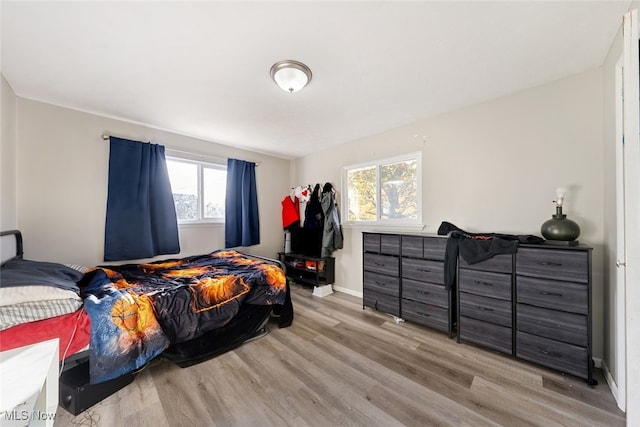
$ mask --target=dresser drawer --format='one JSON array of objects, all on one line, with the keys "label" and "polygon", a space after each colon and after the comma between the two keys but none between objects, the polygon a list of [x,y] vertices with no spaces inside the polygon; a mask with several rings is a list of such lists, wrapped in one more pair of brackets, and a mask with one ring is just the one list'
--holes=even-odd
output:
[{"label": "dresser drawer", "polygon": [[403,235],[401,240],[402,252],[402,257],[408,257],[429,259],[444,261],[447,239],[445,238]]},{"label": "dresser drawer", "polygon": [[588,257],[589,253],[581,250],[575,250],[520,248],[516,256],[516,273],[520,275],[566,281],[588,283],[589,279]]},{"label": "dresser drawer", "polygon": [[447,242],[447,238],[429,237],[424,238],[424,258],[428,259],[439,260],[444,261],[446,249]]},{"label": "dresser drawer", "polygon": [[395,297],[399,297],[399,278],[397,277],[383,275],[368,271],[364,271],[363,278],[363,291],[370,290],[379,293]]},{"label": "dresser drawer", "polygon": [[512,305],[510,301],[485,297],[473,294],[469,294],[464,292],[460,292],[460,315],[463,316],[501,325],[510,328],[512,324]]},{"label": "dresser drawer", "polygon": [[448,310],[444,308],[403,299],[402,302],[402,319],[448,332],[449,330],[449,315]]},{"label": "dresser drawer", "polygon": [[363,233],[363,248],[365,252],[369,252],[380,253],[380,234]]},{"label": "dresser drawer", "polygon": [[588,353],[586,348],[564,343],[518,331],[516,334],[516,356],[523,359],[533,362],[567,373],[584,378],[588,378]]},{"label": "dresser drawer", "polygon": [[380,236],[380,252],[384,254],[396,255],[400,255],[400,235],[382,234]]},{"label": "dresser drawer", "polygon": [[404,258],[402,260],[402,277],[425,281],[436,284],[444,284],[444,263],[439,261],[422,260],[418,259]]},{"label": "dresser drawer", "polygon": [[588,285],[579,283],[560,282],[551,280],[538,279],[522,276],[517,276],[516,280],[517,302],[547,308],[588,315]]},{"label": "dresser drawer", "polygon": [[364,270],[398,277],[399,275],[399,258],[397,257],[365,253],[363,257]]},{"label": "dresser drawer", "polygon": [[584,315],[564,312],[520,304],[518,304],[516,309],[517,313],[517,330],[544,337],[584,347],[588,346],[588,317]]},{"label": "dresser drawer", "polygon": [[438,306],[440,307],[447,308],[449,304],[449,292],[441,285],[437,285],[404,278],[402,281],[402,298]]},{"label": "dresser drawer", "polygon": [[461,291],[489,297],[497,298],[511,301],[512,297],[512,291],[511,274],[498,273],[464,269],[460,267],[459,272],[459,286]]},{"label": "dresser drawer", "polygon": [[365,290],[363,293],[363,306],[370,307],[383,312],[391,314],[397,317],[400,317],[400,302],[399,298],[375,292]]},{"label": "dresser drawer", "polygon": [[459,335],[461,341],[470,342],[508,354],[512,354],[512,329],[502,326],[462,316],[460,316]]},{"label": "dresser drawer", "polygon": [[420,236],[409,236],[403,235],[401,239],[402,255],[403,256],[418,258],[423,258],[424,254],[423,246],[424,246],[423,242],[424,238]]},{"label": "dresser drawer", "polygon": [[513,255],[509,254],[498,254],[484,261],[472,264],[467,263],[462,257],[459,257],[460,265],[461,268],[486,271],[505,273],[511,274],[513,269]]}]

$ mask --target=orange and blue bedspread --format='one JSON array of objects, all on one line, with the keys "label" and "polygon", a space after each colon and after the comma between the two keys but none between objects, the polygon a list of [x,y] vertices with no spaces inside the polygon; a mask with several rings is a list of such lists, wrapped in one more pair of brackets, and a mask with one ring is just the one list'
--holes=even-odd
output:
[{"label": "orange and blue bedspread", "polygon": [[91,319],[90,372],[92,383],[99,383],[140,368],[164,351],[169,345],[191,340],[210,330],[224,326],[234,317],[243,303],[262,305],[284,304],[286,292],[285,273],[278,265],[244,255],[234,250],[220,250],[208,254],[148,263],[97,267],[86,273],[80,283],[84,306]]}]

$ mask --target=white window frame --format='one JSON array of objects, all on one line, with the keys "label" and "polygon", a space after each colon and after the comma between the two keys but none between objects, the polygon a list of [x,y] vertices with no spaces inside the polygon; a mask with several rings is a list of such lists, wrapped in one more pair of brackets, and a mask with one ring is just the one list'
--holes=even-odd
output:
[{"label": "white window frame", "polygon": [[[417,225],[422,224],[422,152],[419,151],[385,158],[373,161],[344,166],[342,172],[342,205],[348,210],[348,171],[368,167],[376,167],[376,192],[377,196],[376,205],[376,220],[357,220],[359,221],[348,220],[348,212],[343,213],[343,224],[347,225],[370,224],[396,225],[400,226],[405,225]],[[415,219],[382,219],[382,209],[381,196],[382,192],[380,174],[380,168],[386,165],[410,160],[415,160],[416,164],[416,181],[417,191],[416,198],[417,210]]]},{"label": "white window frame", "polygon": [[217,169],[227,171],[227,166],[222,164],[209,161],[197,160],[194,157],[200,157],[195,155],[192,158],[181,153],[179,154],[170,152],[166,152],[166,160],[193,164],[197,166],[197,177],[198,207],[197,205],[199,219],[178,219],[178,225],[203,224],[224,224],[225,220],[225,217],[213,218],[204,218],[204,195],[203,190],[204,172],[204,168]]}]

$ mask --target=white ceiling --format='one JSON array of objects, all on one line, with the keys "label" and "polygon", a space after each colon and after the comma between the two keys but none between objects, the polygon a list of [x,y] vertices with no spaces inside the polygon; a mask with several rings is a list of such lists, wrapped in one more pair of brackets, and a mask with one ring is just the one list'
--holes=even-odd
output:
[{"label": "white ceiling", "polygon": [[[601,66],[631,0],[571,1],[476,1],[244,2],[95,2],[15,2],[2,0],[2,72],[18,96],[129,121],[211,141],[288,158],[292,158],[439,114]],[[304,61],[313,71],[312,83],[300,92],[292,94],[281,91],[269,77],[270,65],[285,58]]]}]

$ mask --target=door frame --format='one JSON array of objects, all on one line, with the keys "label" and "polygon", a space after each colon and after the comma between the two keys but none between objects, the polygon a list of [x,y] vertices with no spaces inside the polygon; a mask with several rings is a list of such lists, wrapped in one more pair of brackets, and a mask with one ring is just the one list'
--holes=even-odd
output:
[{"label": "door frame", "polygon": [[615,302],[615,315],[614,319],[616,356],[615,361],[616,374],[614,394],[619,408],[626,412],[626,299],[625,236],[624,152],[624,122],[623,113],[624,109],[623,76],[623,60],[622,55],[617,62],[615,68],[615,157],[616,165],[615,169],[616,177],[616,245],[615,256],[616,262]]},{"label": "door frame", "polygon": [[[625,366],[622,375],[626,375],[625,383],[626,393],[625,402],[640,402],[640,338],[640,277],[640,114],[640,80],[638,23],[638,13],[636,9],[625,13],[623,20],[623,88],[624,172],[624,209],[625,259],[620,261],[624,262],[625,285]],[[627,425],[640,425],[640,405],[626,405],[626,417]]]}]

